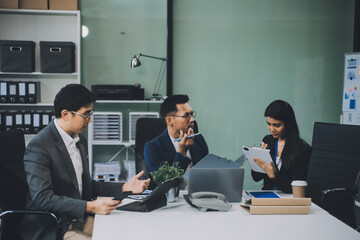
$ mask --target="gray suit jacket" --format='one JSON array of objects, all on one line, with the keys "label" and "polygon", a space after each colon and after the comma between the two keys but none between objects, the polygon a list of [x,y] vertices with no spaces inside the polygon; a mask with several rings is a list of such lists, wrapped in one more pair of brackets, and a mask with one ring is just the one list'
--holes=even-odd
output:
[{"label": "gray suit jacket", "polygon": [[[49,125],[37,134],[28,145],[25,153],[24,160],[25,170],[29,188],[26,200],[26,209],[49,211],[54,213],[61,218],[62,224],[62,235],[66,232],[73,219],[83,221],[87,215],[85,211],[86,205],[86,201],[92,200],[97,196],[114,196],[122,190],[122,184],[96,182],[91,180],[89,169],[88,155],[86,139],[79,133],[80,140],[77,144],[81,154],[83,166],[82,182],[83,186],[82,198],[81,199],[74,168],[66,147],[53,121]],[[26,216],[21,227],[21,234],[24,239],[49,239],[49,221],[43,218]]]}]

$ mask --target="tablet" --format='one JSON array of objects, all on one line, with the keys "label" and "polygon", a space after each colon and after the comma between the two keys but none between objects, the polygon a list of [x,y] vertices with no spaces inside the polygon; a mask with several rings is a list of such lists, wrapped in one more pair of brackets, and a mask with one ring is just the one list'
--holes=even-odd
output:
[{"label": "tablet", "polygon": [[126,192],[122,192],[116,195],[112,200],[118,200],[120,201],[127,197],[129,195],[133,193],[130,191],[124,191]]},{"label": "tablet", "polygon": [[272,159],[270,155],[270,150],[268,149],[264,149],[256,147],[249,147],[243,146],[243,150],[244,154],[247,159],[250,166],[252,170],[257,172],[264,173],[266,172],[254,162],[253,159],[255,157],[260,159],[268,164],[272,163]]}]

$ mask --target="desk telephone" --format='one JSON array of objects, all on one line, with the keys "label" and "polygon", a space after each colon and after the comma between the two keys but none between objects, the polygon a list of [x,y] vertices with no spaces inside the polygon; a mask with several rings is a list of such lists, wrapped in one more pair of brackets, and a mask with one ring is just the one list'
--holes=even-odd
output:
[{"label": "desk telephone", "polygon": [[219,193],[211,192],[196,192],[189,195],[184,196],[187,202],[192,206],[199,209],[200,211],[205,212],[209,209],[212,210],[224,211],[228,211],[232,206],[229,202],[227,202],[224,195]]}]

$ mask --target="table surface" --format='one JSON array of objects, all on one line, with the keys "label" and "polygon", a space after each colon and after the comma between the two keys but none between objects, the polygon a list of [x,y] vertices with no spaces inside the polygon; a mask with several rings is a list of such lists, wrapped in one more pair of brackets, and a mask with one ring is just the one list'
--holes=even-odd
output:
[{"label": "table surface", "polygon": [[[332,216],[324,210],[314,204],[311,205],[310,214],[302,215],[251,215],[242,208],[239,203],[232,203],[232,208],[227,212],[201,212],[187,204],[181,196],[175,203],[170,203],[166,206],[148,213],[129,212],[116,210],[108,215],[96,215],[93,234],[93,240],[114,239],[169,239],[173,240],[196,239],[237,240],[246,238],[257,239],[271,239],[282,240],[288,239],[303,240],[317,239],[335,240],[341,239],[352,240],[360,240],[360,234],[356,231]],[[123,204],[130,202],[132,200],[124,199]]]}]

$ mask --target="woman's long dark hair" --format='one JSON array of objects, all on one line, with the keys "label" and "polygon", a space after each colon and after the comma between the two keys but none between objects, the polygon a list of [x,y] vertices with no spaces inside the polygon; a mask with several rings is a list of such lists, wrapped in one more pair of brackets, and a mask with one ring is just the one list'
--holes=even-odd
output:
[{"label": "woman's long dark hair", "polygon": [[300,137],[299,131],[294,112],[290,104],[282,100],[274,100],[266,109],[264,115],[266,117],[270,117],[284,122],[284,131],[283,136],[285,139],[285,145],[281,156],[282,164],[285,169],[289,169],[294,162],[297,154],[298,153],[298,149]]}]

